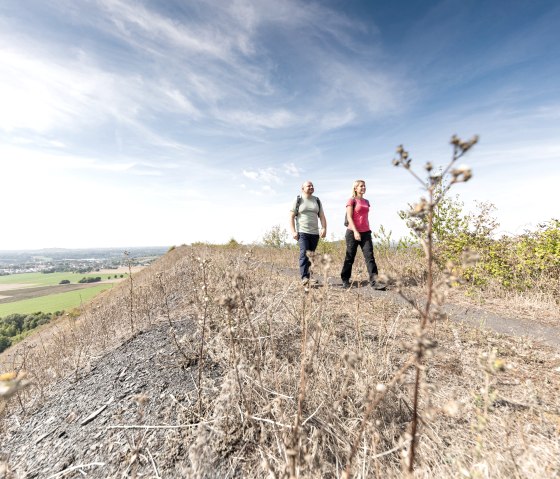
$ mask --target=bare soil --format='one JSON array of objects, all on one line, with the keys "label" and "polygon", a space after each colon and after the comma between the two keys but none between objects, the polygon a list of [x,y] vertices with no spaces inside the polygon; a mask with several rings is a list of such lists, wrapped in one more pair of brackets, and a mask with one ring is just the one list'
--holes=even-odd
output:
[{"label": "bare soil", "polygon": [[[2,441],[1,455],[11,463],[11,472],[17,477],[25,478],[64,477],[82,477],[103,478],[133,475],[138,468],[151,473],[140,477],[183,477],[187,450],[183,434],[184,429],[193,427],[185,417],[184,409],[193,403],[197,365],[183,365],[173,348],[167,332],[169,325],[161,324],[148,331],[140,332],[115,349],[99,359],[90,369],[81,371],[53,387],[44,403],[37,402],[26,414],[26,420],[20,424],[14,423]],[[189,334],[193,328],[192,322],[186,320],[174,324],[177,334]],[[205,364],[205,373],[219,377],[219,371],[213,364]]]},{"label": "bare soil", "polygon": [[[96,274],[104,275],[127,274],[129,273],[129,268],[125,266],[122,266],[116,269],[101,269],[98,271],[93,272]],[[132,274],[135,274],[145,268],[145,266],[133,266],[131,269]]]},{"label": "bare soil", "polygon": [[19,289],[30,288],[34,286],[33,284],[25,283],[12,283],[8,284],[0,284],[0,292],[7,291],[9,291]]}]

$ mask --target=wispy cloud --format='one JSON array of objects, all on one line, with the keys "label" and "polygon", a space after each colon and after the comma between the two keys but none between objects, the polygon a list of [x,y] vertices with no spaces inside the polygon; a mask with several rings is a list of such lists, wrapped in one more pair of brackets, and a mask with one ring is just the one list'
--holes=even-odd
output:
[{"label": "wispy cloud", "polygon": [[298,167],[293,163],[287,163],[283,165],[284,169],[284,171],[287,175],[295,177],[299,177],[302,172],[302,169]]},{"label": "wispy cloud", "polygon": [[[303,2],[299,0],[200,0],[180,1],[122,0],[52,1],[31,0],[3,5],[0,20],[0,152],[12,185],[31,184],[40,192],[46,184],[77,194],[101,184],[110,192],[103,202],[109,215],[113,201],[123,201],[137,222],[144,222],[143,209],[154,215],[156,223],[183,215],[202,222],[208,192],[224,204],[224,234],[244,240],[255,238],[256,226],[234,214],[241,208],[261,208],[272,221],[285,221],[287,209],[304,176],[313,180],[328,213],[339,202],[344,202],[353,178],[368,179],[368,193],[376,203],[376,218],[389,218],[418,192],[412,179],[395,178],[389,164],[395,145],[404,142],[419,162],[449,158],[448,136],[482,134],[476,149],[475,178],[505,172],[538,181],[527,169],[531,164],[552,178],[558,154],[558,72],[556,33],[560,7],[514,5],[504,17],[500,6],[484,5],[485,15],[480,17],[482,1],[455,6],[441,1],[428,8],[373,8],[370,2]],[[16,187],[0,188],[0,199],[8,202]],[[87,209],[98,222],[104,220],[92,201]],[[30,197],[24,214],[33,215],[33,204],[43,200]],[[533,188],[531,195],[544,198],[544,193]],[[59,192],[53,195],[59,201],[66,195]],[[485,183],[484,194],[494,191]]]},{"label": "wispy cloud", "polygon": [[[100,145],[98,131],[108,128],[112,135],[104,141],[106,148],[128,153],[132,141],[140,155],[152,155],[155,148],[201,152],[189,139],[199,132],[228,137],[248,138],[263,131],[297,131],[299,135],[318,134],[351,124],[378,112],[399,109],[403,82],[398,76],[379,72],[375,62],[350,60],[346,52],[361,53],[367,47],[355,41],[354,32],[366,32],[370,27],[319,4],[308,4],[291,1],[237,1],[225,6],[200,1],[187,4],[171,3],[166,6],[122,0],[99,0],[80,7],[68,2],[58,3],[58,18],[52,15],[51,22],[70,20],[85,34],[77,44],[46,43],[5,30],[3,43],[13,45],[10,50],[0,49],[0,129],[11,132],[33,131],[70,145],[79,133],[81,148]],[[105,44],[114,43],[119,52],[108,55],[108,48],[88,49],[94,35],[101,36]],[[287,57],[282,63],[278,59],[278,46],[271,33],[282,38]],[[185,126],[179,130],[164,127],[169,120],[178,120]],[[8,42],[8,36],[18,38]]]},{"label": "wispy cloud", "polygon": [[222,111],[220,115],[221,120],[228,124],[232,124],[239,128],[250,129],[261,129],[266,128],[273,129],[295,127],[301,124],[301,117],[282,108],[281,110],[258,113],[243,110],[231,111]]},{"label": "wispy cloud", "polygon": [[[281,129],[301,125],[326,129],[338,127],[359,118],[358,111],[368,113],[397,108],[405,85],[396,73],[390,74],[386,67],[381,74],[376,62],[348,60],[347,50],[355,52],[365,48],[353,39],[356,30],[366,31],[365,26],[321,5],[289,1],[235,2],[225,8],[218,8],[210,3],[195,2],[184,8],[180,21],[153,8],[122,0],[104,0],[99,2],[110,23],[98,23],[98,28],[126,43],[156,64],[164,58],[173,62],[176,80],[172,87],[192,112],[204,111],[208,120],[222,122],[241,128],[266,128]],[[286,76],[276,58],[278,48],[268,37],[272,31],[282,36],[288,46],[289,62],[298,67],[312,66],[317,78],[314,86],[300,74]],[[325,44],[333,40],[340,43],[338,52]],[[322,120],[328,112],[330,119]],[[327,63],[320,59],[330,58]]]},{"label": "wispy cloud", "polygon": [[278,170],[274,168],[265,168],[267,169],[247,170],[243,170],[243,175],[248,178],[255,181],[259,181],[267,183],[280,183],[281,181],[280,177],[278,174]]}]

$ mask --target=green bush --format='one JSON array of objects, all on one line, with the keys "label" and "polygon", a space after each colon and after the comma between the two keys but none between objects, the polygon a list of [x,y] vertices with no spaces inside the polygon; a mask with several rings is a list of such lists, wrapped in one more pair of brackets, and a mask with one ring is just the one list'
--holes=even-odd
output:
[{"label": "green bush", "polygon": [[49,322],[49,321],[57,315],[49,313],[37,312],[38,313],[26,314],[12,314],[2,318],[0,318],[0,336],[11,338],[10,341],[11,345],[14,341],[14,338],[24,333],[32,330],[41,325]]},{"label": "green bush", "polygon": [[560,220],[553,219],[538,226],[537,231],[527,231],[522,235],[514,237],[504,237],[489,244],[487,250],[481,250],[482,268],[490,277],[497,278],[504,286],[519,289],[524,289],[532,287],[536,281],[544,277],[553,280],[557,285],[560,280]]},{"label": "green bush", "polygon": [[274,225],[269,231],[265,233],[263,237],[262,242],[265,246],[276,248],[280,248],[284,247],[288,245],[288,240],[289,236],[287,231],[279,225]]},{"label": "green bush", "polygon": [[[461,264],[465,252],[470,251],[478,258],[477,262],[464,267],[462,272],[464,277],[473,285],[482,287],[492,282],[496,282],[506,289],[524,290],[534,287],[537,282],[543,278],[547,278],[557,285],[560,280],[560,220],[553,219],[538,226],[537,231],[527,231],[521,235],[496,237],[496,231],[499,225],[494,216],[495,206],[490,203],[479,202],[475,213],[464,213],[464,204],[456,197],[444,197],[439,202],[434,212],[433,225],[434,253],[436,262],[441,269],[449,263]],[[401,211],[401,217],[407,217],[409,226],[422,235],[427,218],[422,216],[411,218]],[[382,231],[376,235],[382,247],[390,244],[390,235]]]},{"label": "green bush", "polygon": [[322,254],[326,254],[333,255],[337,250],[341,250],[345,246],[342,246],[343,241],[330,241],[323,239],[325,238],[320,238],[316,249],[317,253]]},{"label": "green bush", "polygon": [[225,248],[230,248],[234,249],[240,247],[241,245],[236,239],[232,237],[225,246],[227,247]]},{"label": "green bush", "polygon": [[77,282],[79,283],[90,283],[97,282],[101,281],[101,277],[97,276],[99,277],[84,277]]},{"label": "green bush", "polygon": [[11,346],[11,339],[8,337],[1,335],[0,336],[0,353],[4,351],[9,347]]}]

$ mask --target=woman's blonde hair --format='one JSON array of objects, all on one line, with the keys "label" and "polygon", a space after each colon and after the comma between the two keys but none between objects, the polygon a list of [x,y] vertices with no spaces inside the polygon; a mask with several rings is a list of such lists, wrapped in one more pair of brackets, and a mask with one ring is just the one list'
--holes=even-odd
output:
[{"label": "woman's blonde hair", "polygon": [[353,198],[356,197],[356,188],[359,184],[363,183],[365,186],[365,182],[366,181],[358,179],[360,180],[355,180],[353,184],[352,191],[352,196]]}]

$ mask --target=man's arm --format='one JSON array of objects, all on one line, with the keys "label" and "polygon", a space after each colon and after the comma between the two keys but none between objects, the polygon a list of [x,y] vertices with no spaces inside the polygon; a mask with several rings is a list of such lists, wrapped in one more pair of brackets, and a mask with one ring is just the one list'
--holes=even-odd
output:
[{"label": "man's arm", "polygon": [[296,227],[295,225],[296,221],[295,220],[296,216],[293,210],[291,210],[290,213],[290,227],[293,239],[297,240],[299,239],[299,235],[297,231],[296,232]]},{"label": "man's arm", "polygon": [[327,223],[326,218],[323,211],[322,207],[319,213],[319,217],[321,224],[322,227],[320,231],[320,236],[321,238],[325,238],[327,233]]}]

